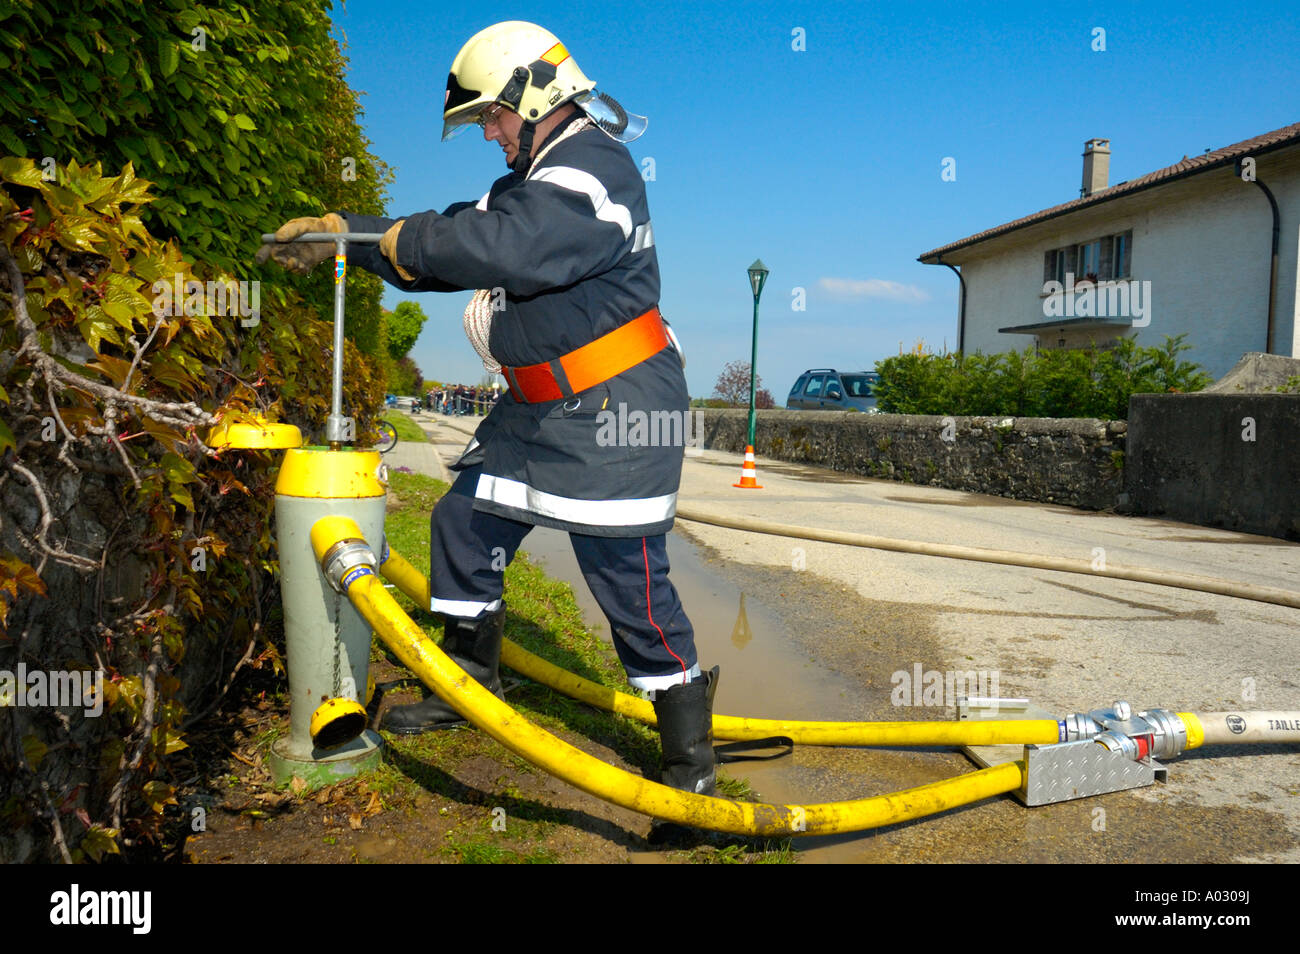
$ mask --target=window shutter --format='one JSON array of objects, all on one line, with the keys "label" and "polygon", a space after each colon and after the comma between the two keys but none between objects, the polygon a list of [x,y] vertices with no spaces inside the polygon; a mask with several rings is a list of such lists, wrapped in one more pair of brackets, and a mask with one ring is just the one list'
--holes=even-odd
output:
[{"label": "window shutter", "polygon": [[1055,250],[1045,252],[1043,280],[1044,284],[1055,279],[1055,257],[1057,253]]},{"label": "window shutter", "polygon": [[1099,280],[1110,280],[1115,277],[1112,272],[1113,254],[1113,248],[1114,244],[1113,237],[1108,237],[1101,242],[1101,252],[1098,273]]}]

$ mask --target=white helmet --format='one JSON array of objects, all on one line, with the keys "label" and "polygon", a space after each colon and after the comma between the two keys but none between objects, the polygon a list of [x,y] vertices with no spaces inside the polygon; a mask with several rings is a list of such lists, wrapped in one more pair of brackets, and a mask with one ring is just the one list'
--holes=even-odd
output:
[{"label": "white helmet", "polygon": [[489,27],[472,36],[455,57],[448,77],[444,113],[444,140],[450,139],[478,120],[483,110],[495,102],[505,105],[522,117],[530,146],[531,128],[557,108],[571,100],[584,109],[601,130],[619,142],[629,142],[640,136],[646,128],[647,118],[626,113],[612,97],[595,91],[595,83],[586,77],[562,43],[545,28],[523,21],[506,21]]}]

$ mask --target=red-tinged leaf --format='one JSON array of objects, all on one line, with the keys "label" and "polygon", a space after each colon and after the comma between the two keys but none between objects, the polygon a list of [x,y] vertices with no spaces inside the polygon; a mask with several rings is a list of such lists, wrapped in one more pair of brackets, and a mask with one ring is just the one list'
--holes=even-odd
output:
[{"label": "red-tinged leaf", "polygon": [[0,580],[12,580],[16,588],[12,591],[16,596],[18,589],[43,596],[48,595],[45,583],[33,568],[14,556],[5,556],[0,558]]},{"label": "red-tinged leaf", "polygon": [[121,386],[130,368],[130,362],[113,356],[100,354],[96,360],[88,362],[86,366],[101,372],[114,386]]},{"label": "red-tinged leaf", "polygon": [[162,814],[166,805],[176,805],[175,790],[173,786],[161,781],[154,780],[145,783],[141,788],[142,795],[152,811],[158,814]]}]

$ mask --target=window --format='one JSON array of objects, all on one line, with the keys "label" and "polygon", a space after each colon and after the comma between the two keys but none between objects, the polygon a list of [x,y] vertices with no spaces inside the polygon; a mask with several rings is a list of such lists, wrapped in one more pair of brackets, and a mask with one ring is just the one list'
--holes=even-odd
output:
[{"label": "window", "polygon": [[1128,231],[1111,237],[1113,270],[1111,276],[1117,279],[1130,277],[1130,254],[1132,238],[1132,232]]},{"label": "window", "polygon": [[1086,279],[1095,281],[1101,279],[1101,239],[1078,245],[1077,257],[1076,282]]},{"label": "window", "polygon": [[1073,275],[1076,283],[1083,281],[1090,275],[1099,281],[1130,278],[1132,234],[1130,230],[1125,232],[1094,239],[1074,245],[1046,251],[1044,263],[1044,283],[1052,281],[1065,285],[1067,274]]},{"label": "window", "polygon": [[823,375],[812,375],[809,379],[804,392],[804,397],[819,397],[821,393]]},{"label": "window", "polygon": [[842,380],[849,396],[865,398],[875,396],[875,386],[878,381],[878,376],[860,374],[858,375],[843,375]]}]

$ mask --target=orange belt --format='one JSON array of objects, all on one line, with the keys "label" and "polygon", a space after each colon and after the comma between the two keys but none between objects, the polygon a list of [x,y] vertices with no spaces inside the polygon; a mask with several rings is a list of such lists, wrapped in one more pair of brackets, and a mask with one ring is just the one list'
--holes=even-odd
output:
[{"label": "orange belt", "polygon": [[522,367],[503,367],[502,371],[516,400],[527,403],[538,403],[571,397],[614,377],[655,355],[670,343],[658,307],[654,308],[607,334],[565,355],[549,361]]}]

